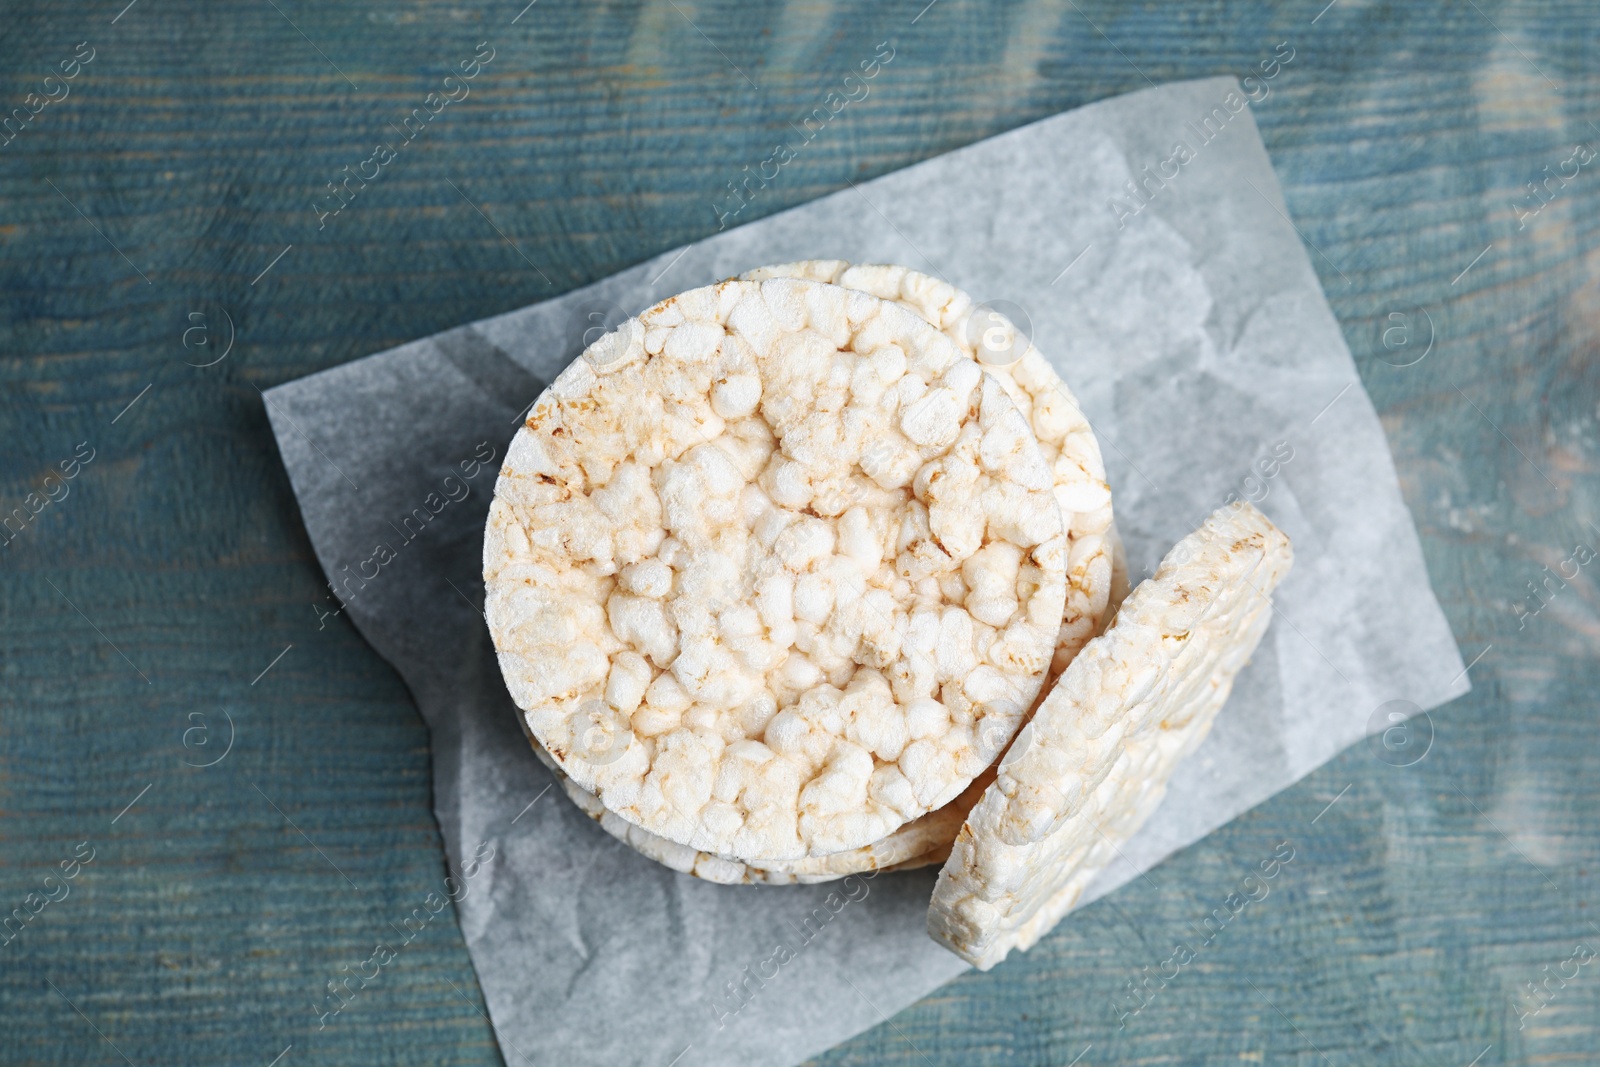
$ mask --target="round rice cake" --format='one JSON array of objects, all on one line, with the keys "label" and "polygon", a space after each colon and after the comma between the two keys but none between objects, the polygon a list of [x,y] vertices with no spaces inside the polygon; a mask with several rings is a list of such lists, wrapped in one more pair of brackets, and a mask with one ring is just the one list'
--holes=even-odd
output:
[{"label": "round rice cake", "polygon": [[1074,904],[1092,876],[1156,807],[1175,767],[1201,740],[1270,621],[1270,594],[1293,563],[1288,538],[1253,506],[1241,503],[1220,509],[1170,551],[1153,578],[1134,589],[1105,633],[1088,643],[1055,684],[999,765],[997,778],[970,814],[936,883],[928,916],[929,934],[971,963],[986,971],[1015,948],[1031,948]]},{"label": "round rice cake", "polygon": [[1029,422],[1053,475],[1053,487],[1063,518],[1068,547],[1067,599],[1052,668],[1052,677],[1064,669],[1076,653],[1099,629],[1119,599],[1114,571],[1121,548],[1113,520],[1111,494],[1096,437],[1070,389],[1029,338],[995,308],[977,304],[967,292],[934,277],[898,265],[854,264],[841,260],[811,260],[758,268],[741,276],[748,279],[803,278],[856,289],[904,306],[937,328],[999,381]]},{"label": "round rice cake", "polygon": [[569,777],[624,820],[680,845],[736,860],[790,861],[863,847],[952,799],[1003,752],[1043,684],[1065,600],[1066,546],[1049,470],[1025,419],[1001,386],[943,335],[908,310],[858,291],[811,281],[726,281],[665,300],[598,340],[541,395],[506,453],[485,530],[486,615],[507,686],[533,735]]}]

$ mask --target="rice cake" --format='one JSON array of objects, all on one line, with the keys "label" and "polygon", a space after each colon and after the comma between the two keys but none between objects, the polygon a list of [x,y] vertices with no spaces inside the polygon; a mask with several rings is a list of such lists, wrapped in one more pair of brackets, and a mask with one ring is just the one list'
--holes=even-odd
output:
[{"label": "rice cake", "polygon": [[542,394],[506,454],[485,533],[486,614],[507,685],[532,734],[575,782],[618,816],[665,839],[718,857],[783,862],[862,848],[954,798],[1004,750],[1043,684],[1065,599],[1066,546],[1049,470],[1024,418],[1001,386],[943,335],[908,310],[858,291],[812,281],[726,281],[665,300],[596,342]]},{"label": "rice cake", "polygon": [[1013,948],[1028,949],[1068,911],[1093,874],[1154,809],[1176,765],[1200,741],[1270,621],[1270,594],[1293,562],[1288,538],[1251,505],[1242,503],[1221,509],[1170,551],[1155,575],[1132,592],[1105,633],[1089,642],[1059,679],[999,765],[998,776],[966,820],[935,886],[928,921],[931,936],[979,968],[988,970]]}]

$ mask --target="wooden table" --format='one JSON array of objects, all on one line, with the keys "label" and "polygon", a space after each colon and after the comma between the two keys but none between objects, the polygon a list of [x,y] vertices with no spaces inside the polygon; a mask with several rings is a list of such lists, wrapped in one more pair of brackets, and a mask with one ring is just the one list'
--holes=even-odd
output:
[{"label": "wooden table", "polygon": [[[50,10],[12,3],[0,21],[0,79],[13,137],[0,151],[0,502],[13,519],[0,557],[0,906],[31,916],[0,950],[0,1063],[491,1064],[499,1056],[456,924],[434,923],[325,1030],[311,1003],[372,951],[364,932],[409,912],[441,876],[425,732],[396,676],[340,618],[318,618],[323,587],[265,419],[260,388],[580,285],[716,229],[727,189],[884,41],[896,58],[739,216],[750,219],[1073,106],[1166,80],[1277,68],[1255,113],[1293,212],[1386,427],[1434,580],[1477,688],[1430,717],[1436,738],[1425,760],[1395,768],[1360,747],[1066,924],[1030,954],[962,980],[817,1061],[830,1064],[1407,1064],[1596,1063],[1600,1050],[1600,931],[1589,911],[1600,811],[1594,752],[1600,569],[1576,560],[1600,546],[1600,244],[1600,13],[1586,0],[1547,3],[1118,5],[1108,2],[716,5],[679,0],[604,8],[563,1],[311,5],[300,0],[117,0]],[[1286,878],[1118,1026],[1128,991],[1281,839],[1297,849]]]}]

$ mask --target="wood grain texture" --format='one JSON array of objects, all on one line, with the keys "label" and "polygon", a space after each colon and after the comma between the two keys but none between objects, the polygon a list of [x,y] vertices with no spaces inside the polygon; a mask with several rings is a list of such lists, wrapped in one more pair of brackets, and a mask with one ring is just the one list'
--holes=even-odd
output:
[{"label": "wood grain texture", "polygon": [[[1169,79],[1249,73],[1283,41],[1296,53],[1254,111],[1288,201],[1384,423],[1442,603],[1472,669],[1473,694],[1433,713],[1434,748],[1414,767],[1389,767],[1361,747],[1076,917],[1028,955],[962,980],[818,1060],[827,1064],[1415,1064],[1594,1063],[1600,1043],[1600,963],[1517,1011],[1519,989],[1560,969],[1579,943],[1600,951],[1589,875],[1600,856],[1600,787],[1592,770],[1600,626],[1594,566],[1534,602],[1528,585],[1600,538],[1600,162],[1535,201],[1525,186],[1600,138],[1600,13],[1586,0],[1449,4],[1036,2],[784,3],[486,3],[116,0],[72,7],[0,6],[0,101],[9,113],[86,40],[95,57],[0,153],[0,513],[19,507],[82,442],[95,457],[0,550],[0,910],[23,906],[84,840],[95,856],[0,952],[0,1063],[222,1063],[289,1064],[490,1064],[500,1059],[454,919],[434,923],[322,1030],[311,1005],[442,881],[424,730],[395,674],[339,619],[318,627],[320,576],[274,448],[258,390],[446,327],[545,298],[714,231],[720,194],[883,40],[897,59],[749,208],[741,222],[1074,106]],[[495,59],[322,230],[313,202],[486,40]],[[1119,1028],[1118,1003],[1284,839],[1297,853],[1278,880]],[[229,358],[182,342],[196,311],[215,329],[225,308],[238,334]]]}]

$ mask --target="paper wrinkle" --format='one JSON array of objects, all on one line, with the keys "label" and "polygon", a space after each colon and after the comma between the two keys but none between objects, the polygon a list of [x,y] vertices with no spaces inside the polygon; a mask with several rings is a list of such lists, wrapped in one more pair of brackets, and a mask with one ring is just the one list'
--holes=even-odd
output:
[{"label": "paper wrinkle", "polygon": [[[1101,102],[984,141],[663,255],[575,292],[271,389],[267,410],[314,548],[329,580],[342,581],[384,541],[396,555],[350,599],[345,614],[403,676],[432,732],[436,813],[453,870],[484,841],[496,849],[456,909],[507,1062],[664,1066],[693,1044],[680,1067],[797,1064],[901,1009],[967,969],[924,933],[934,868],[864,879],[866,897],[831,913],[826,902],[841,886],[720,887],[666,870],[612,839],[563,796],[532,754],[502,682],[481,616],[480,539],[496,472],[522,411],[583,347],[584,335],[675,293],[762,265],[816,258],[902,263],[1025,312],[1027,332],[1067,380],[1100,437],[1134,582],[1250,475],[1253,462],[1280,440],[1294,447],[1258,505],[1293,538],[1297,564],[1275,597],[1280,612],[1204,745],[1177,771],[1164,805],[1084,897],[1091,901],[1297,780],[1364,735],[1376,706],[1401,697],[1428,709],[1468,689],[1459,654],[1432,591],[1381,428],[1299,237],[1271,203],[1283,200],[1248,110],[1121,227],[1108,201],[1238,83],[1226,78],[1174,84]],[[412,540],[399,523],[483,440],[496,458]],[[727,984],[756,973],[781,941],[798,951],[744,1000],[729,1000]],[[831,916],[810,942],[799,931],[817,913]]]}]

